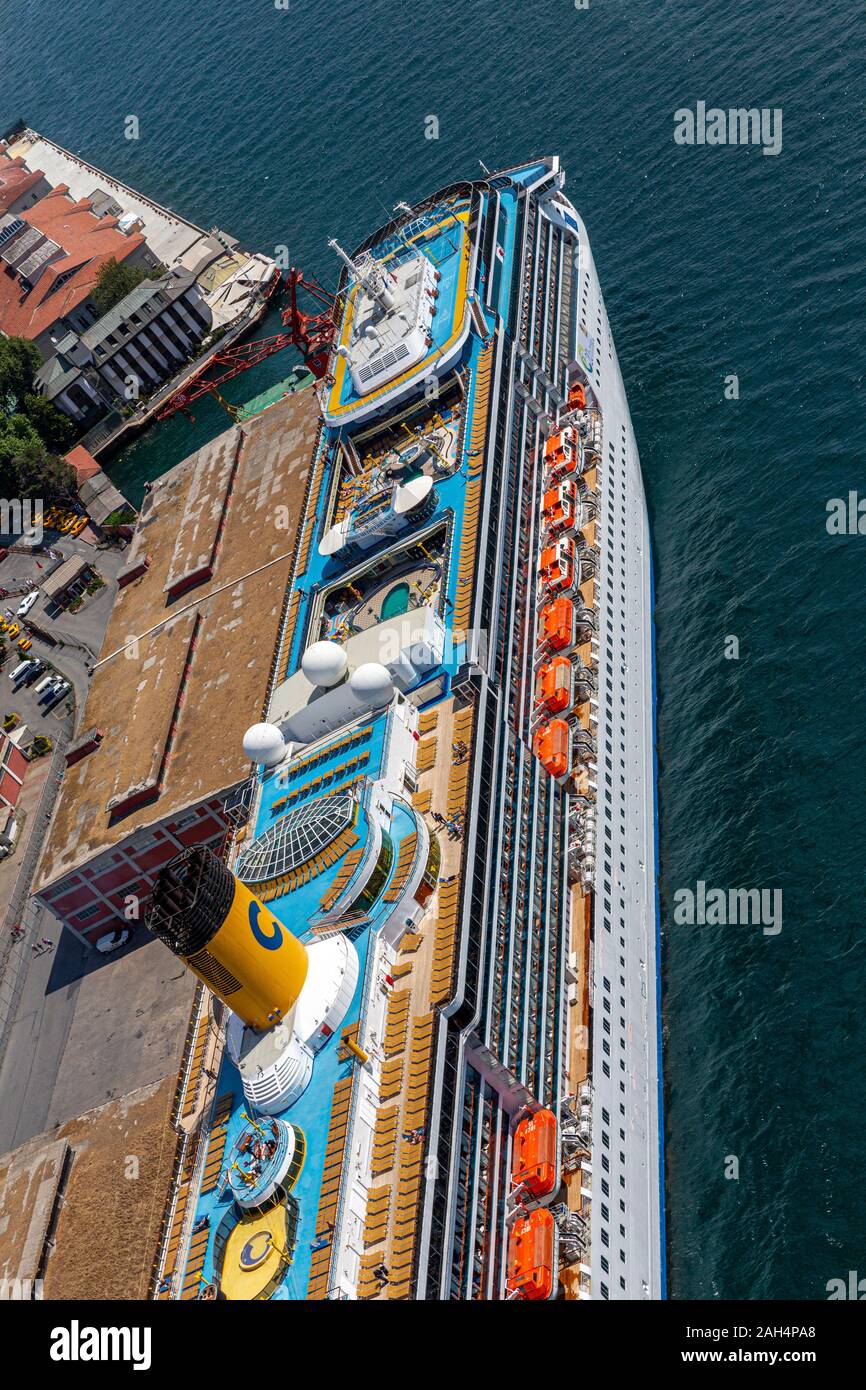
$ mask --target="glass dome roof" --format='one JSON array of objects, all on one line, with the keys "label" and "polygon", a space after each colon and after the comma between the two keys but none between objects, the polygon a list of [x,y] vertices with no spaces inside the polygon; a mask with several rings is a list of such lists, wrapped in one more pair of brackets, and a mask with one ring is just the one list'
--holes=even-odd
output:
[{"label": "glass dome roof", "polygon": [[260,836],[239,858],[235,871],[242,884],[253,885],[287,874],[319,854],[353,823],[358,805],[351,796],[345,794],[317,799],[290,811]]}]

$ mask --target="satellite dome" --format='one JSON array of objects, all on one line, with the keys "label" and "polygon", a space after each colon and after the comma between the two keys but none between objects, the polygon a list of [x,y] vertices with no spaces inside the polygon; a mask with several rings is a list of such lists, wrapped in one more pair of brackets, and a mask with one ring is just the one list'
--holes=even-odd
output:
[{"label": "satellite dome", "polygon": [[427,498],[433,487],[432,478],[425,474],[398,487],[394,499],[394,511],[399,515],[405,514],[417,507]]},{"label": "satellite dome", "polygon": [[389,703],[394,693],[394,688],[390,673],[385,666],[377,662],[369,662],[361,665],[353,672],[349,682],[353,693],[362,705],[367,708],[378,708]]},{"label": "satellite dome", "polygon": [[314,643],[304,652],[301,663],[303,673],[313,686],[328,688],[337,684],[345,674],[348,659],[344,650],[338,643],[327,641],[319,641]]},{"label": "satellite dome", "polygon": [[270,767],[277,765],[286,756],[286,745],[280,730],[276,725],[264,722],[251,726],[246,732],[243,739],[243,749],[245,756],[255,763]]}]

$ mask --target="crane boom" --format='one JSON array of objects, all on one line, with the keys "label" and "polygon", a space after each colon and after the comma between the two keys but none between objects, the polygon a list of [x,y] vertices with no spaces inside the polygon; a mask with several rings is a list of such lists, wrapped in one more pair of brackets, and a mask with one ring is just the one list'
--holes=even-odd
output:
[{"label": "crane boom", "polygon": [[[257,340],[218,350],[163,403],[156,415],[157,420],[165,420],[180,410],[188,411],[193,402],[207,394],[217,394],[226,383],[290,345],[300,350],[311,372],[318,378],[324,375],[336,328],[335,321],[336,299],[313,279],[306,279],[301,271],[293,267],[284,281],[278,274],[276,283],[283,285],[287,294],[287,303],[281,314],[285,331]],[[297,292],[300,287],[326,307],[317,314],[304,313],[298,306]]]}]

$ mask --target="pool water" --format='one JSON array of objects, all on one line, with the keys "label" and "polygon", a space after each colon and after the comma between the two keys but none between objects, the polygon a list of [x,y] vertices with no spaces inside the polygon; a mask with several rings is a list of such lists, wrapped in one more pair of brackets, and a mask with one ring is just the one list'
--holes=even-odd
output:
[{"label": "pool water", "polygon": [[382,604],[381,615],[383,620],[395,617],[407,611],[409,604],[410,589],[408,583],[401,583],[394,586],[386,596]]}]

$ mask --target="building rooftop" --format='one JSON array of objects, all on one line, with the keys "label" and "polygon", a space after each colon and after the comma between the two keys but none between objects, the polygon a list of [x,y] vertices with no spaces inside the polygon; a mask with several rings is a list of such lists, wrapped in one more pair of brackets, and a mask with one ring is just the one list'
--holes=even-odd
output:
[{"label": "building rooftop", "polygon": [[[281,617],[308,471],[318,428],[318,401],[308,389],[291,396],[245,424],[226,431],[155,483],[144,501],[124,572],[134,577],[119,591],[79,727],[102,730],[100,746],[67,769],[34,892],[140,829],[239,784],[251,770],[242,752],[240,732],[261,718]],[[289,528],[277,527],[280,506],[288,509]]]},{"label": "building rooftop", "polygon": [[[134,336],[139,328],[126,322],[131,316],[144,310],[147,318],[154,316],[167,303],[182,295],[194,282],[194,277],[187,271],[173,270],[157,279],[147,278],[135,286],[90,328],[81,334],[81,340],[89,349],[96,351],[111,335],[119,333],[128,338]],[[158,298],[159,302],[155,308],[150,308],[151,301]]]},{"label": "building rooftop", "polygon": [[22,156],[11,158],[0,151],[0,215],[6,214],[13,203],[41,182],[44,176],[41,170],[29,171]]},{"label": "building rooftop", "polygon": [[64,456],[65,460],[75,471],[79,486],[87,480],[102,471],[98,462],[84,446],[79,444],[75,446]]},{"label": "building rooftop", "polygon": [[[176,1139],[169,1124],[176,1082],[173,1076],[89,1111],[0,1158],[0,1279],[35,1279],[43,1270],[45,1299],[144,1299],[147,1295],[176,1148]],[[135,1154],[139,1167],[136,1181],[124,1181],[120,1154]]]},{"label": "building rooftop", "polygon": [[32,255],[17,268],[20,274],[29,275],[27,268],[40,256],[41,274],[37,265],[32,273],[38,275],[29,292],[23,289],[18,275],[0,274],[0,328],[5,334],[35,339],[87,298],[97,284],[99,271],[111,259],[122,262],[145,242],[140,234],[127,235],[120,230],[114,217],[95,218],[87,200],[70,201],[66,185],[60,184],[30,208],[20,214],[20,221],[28,227],[3,246],[3,258],[8,261],[25,237],[32,246]]},{"label": "building rooftop", "polygon": [[64,592],[91,564],[89,558],[78,554],[74,554],[61,562],[52,572],[43,579],[41,586],[43,597],[52,598],[58,594]]},{"label": "building rooftop", "polygon": [[40,167],[50,184],[67,184],[75,198],[88,200],[98,193],[112,199],[123,209],[125,214],[139,219],[148,244],[163,264],[171,265],[208,235],[201,227],[167,209],[32,129],[26,129],[11,137],[8,148],[10,156],[22,156],[31,168]]}]

